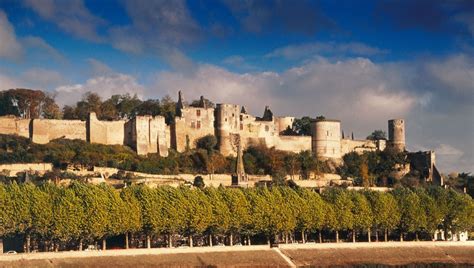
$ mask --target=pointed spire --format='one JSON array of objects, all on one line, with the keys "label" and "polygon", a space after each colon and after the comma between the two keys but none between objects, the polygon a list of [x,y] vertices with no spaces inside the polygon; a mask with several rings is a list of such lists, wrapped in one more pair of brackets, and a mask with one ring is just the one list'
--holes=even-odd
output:
[{"label": "pointed spire", "polygon": [[241,113],[243,114],[247,114],[247,112],[245,106],[242,106],[241,109]]},{"label": "pointed spire", "polygon": [[354,133],[352,131],[351,136],[352,140],[354,140]]},{"label": "pointed spire", "polygon": [[179,117],[180,116],[182,115],[181,110],[182,109],[184,108],[184,102],[183,98],[182,93],[181,91],[178,91],[178,102],[176,104],[176,113]]},{"label": "pointed spire", "polygon": [[247,181],[247,177],[245,173],[244,163],[243,158],[243,154],[240,134],[238,137],[238,145],[237,156],[236,169],[237,181],[238,183],[245,182]]},{"label": "pointed spire", "polygon": [[270,106],[265,106],[264,114],[263,115],[262,119],[265,121],[272,121],[273,119],[273,114],[269,107]]}]

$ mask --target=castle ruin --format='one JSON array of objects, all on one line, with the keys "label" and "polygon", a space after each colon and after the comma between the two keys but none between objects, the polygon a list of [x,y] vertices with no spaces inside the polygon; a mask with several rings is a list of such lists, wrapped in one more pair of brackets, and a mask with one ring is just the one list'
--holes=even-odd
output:
[{"label": "castle ruin", "polygon": [[[352,152],[362,153],[368,151],[375,151],[392,150],[396,152],[405,152],[405,123],[403,119],[388,120],[388,140],[355,140],[344,136],[341,131],[341,121],[321,118],[316,119],[311,122],[311,136],[291,136],[281,134],[286,130],[293,127],[294,117],[276,117],[267,105],[262,117],[256,117],[248,113],[244,107],[236,104],[218,104],[214,107],[208,107],[202,96],[197,106],[187,106],[180,91],[176,107],[176,116],[171,124],[166,124],[164,116],[137,116],[129,120],[107,121],[99,121],[95,113],[90,113],[86,121],[76,120],[22,119],[10,116],[0,117],[0,134],[9,134],[30,138],[34,143],[44,144],[59,138],[83,140],[92,143],[111,145],[127,145],[141,155],[152,153],[157,153],[161,156],[167,157],[169,149],[173,149],[179,152],[195,148],[198,140],[208,135],[215,135],[218,141],[218,150],[225,156],[237,156],[239,149],[244,150],[250,146],[265,146],[269,148],[273,147],[278,150],[298,153],[307,150],[312,151],[316,157],[340,162],[345,154]],[[413,165],[427,167],[425,174],[428,180],[439,180],[439,173],[436,169],[434,151],[408,154]]]}]

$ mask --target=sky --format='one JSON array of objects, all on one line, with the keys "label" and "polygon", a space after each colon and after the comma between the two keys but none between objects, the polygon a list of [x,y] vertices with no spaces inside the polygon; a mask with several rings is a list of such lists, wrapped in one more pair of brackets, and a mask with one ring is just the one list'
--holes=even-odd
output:
[{"label": "sky", "polygon": [[441,172],[474,172],[474,1],[452,0],[448,1],[426,0],[377,1],[229,0],[154,0],[66,0],[0,0],[0,91],[12,88],[29,88],[46,90],[54,94],[61,105],[76,103],[86,91],[96,92],[105,98],[115,94],[131,93],[143,98],[160,98],[166,95],[176,98],[179,89],[189,101],[203,95],[217,103],[244,104],[253,115],[261,115],[267,104],[276,115],[311,116],[323,115],[329,118],[341,119],[344,133],[353,133],[356,139],[364,138],[375,129],[387,130],[387,119],[405,118],[407,147],[410,151],[435,150],[437,157],[437,164]]}]

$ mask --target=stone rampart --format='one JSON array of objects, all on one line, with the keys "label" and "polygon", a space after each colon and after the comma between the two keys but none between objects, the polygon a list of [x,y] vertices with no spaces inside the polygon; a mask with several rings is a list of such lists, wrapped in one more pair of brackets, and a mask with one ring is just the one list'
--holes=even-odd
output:
[{"label": "stone rampart", "polygon": [[311,151],[311,136],[276,136],[278,137],[274,137],[274,145],[277,150],[288,151],[292,152],[297,153],[308,150]]},{"label": "stone rampart", "polygon": [[22,119],[12,116],[1,116],[0,119],[0,134],[13,135],[17,135],[23,137],[29,138],[30,136],[30,119]]},{"label": "stone rampart", "polygon": [[0,167],[0,172],[4,173],[4,175],[9,176],[16,176],[17,173],[22,172],[31,172],[35,173],[44,174],[45,172],[52,171],[53,167],[54,166],[50,163],[18,163],[14,164],[1,164]]},{"label": "stone rampart", "polygon": [[50,142],[51,140],[60,138],[71,139],[75,139],[86,140],[86,122],[78,120],[61,120],[39,119],[33,119],[32,122],[32,136],[31,138],[34,143],[45,144]]},{"label": "stone rampart", "polygon": [[99,121],[95,113],[90,113],[87,123],[87,141],[94,143],[109,145],[125,145],[125,121]]}]

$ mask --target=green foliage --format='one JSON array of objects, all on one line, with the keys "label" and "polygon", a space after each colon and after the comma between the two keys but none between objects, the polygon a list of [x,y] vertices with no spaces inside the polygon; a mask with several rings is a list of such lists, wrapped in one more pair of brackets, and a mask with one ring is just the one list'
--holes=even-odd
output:
[{"label": "green foliage", "polygon": [[0,236],[27,235],[35,239],[65,244],[73,244],[83,240],[91,243],[112,236],[128,233],[145,234],[150,237],[157,237],[164,234],[179,234],[191,237],[206,235],[231,236],[264,235],[269,241],[275,237],[285,237],[296,232],[303,234],[324,231],[335,231],[337,236],[342,231],[364,231],[369,229],[382,230],[389,232],[397,230],[401,233],[421,233],[430,234],[440,228],[452,232],[472,230],[474,223],[474,202],[469,196],[449,189],[435,188],[410,190],[406,188],[399,188],[391,192],[377,192],[371,191],[357,192],[336,188],[326,189],[322,195],[308,189],[294,189],[287,187],[258,188],[242,189],[221,187],[200,189],[184,187],[174,188],[168,186],[155,188],[144,186],[133,186],[118,190],[104,184],[94,185],[75,182],[68,187],[56,186],[52,184],[37,186],[30,184],[0,184]]},{"label": "green foliage", "polygon": [[355,152],[348,153],[343,156],[343,165],[337,168],[337,172],[344,178],[350,177],[355,179],[354,184],[364,186],[374,186],[376,181],[378,181],[380,186],[391,186],[386,184],[388,180],[394,180],[391,176],[397,169],[398,167],[407,163],[406,153],[397,153],[389,151],[378,151],[376,152],[364,152],[362,155]]},{"label": "green foliage", "polygon": [[217,143],[217,138],[213,135],[207,135],[197,140],[196,144],[197,146],[197,148],[202,149],[207,151],[210,156],[216,149]]},{"label": "green foliage", "polygon": [[387,135],[385,131],[381,130],[375,130],[365,139],[370,140],[385,140],[387,139]]},{"label": "green foliage", "polygon": [[293,124],[293,128],[298,135],[306,136],[310,136],[311,134],[311,120],[313,119],[307,116],[303,116],[305,117],[295,119]]}]

